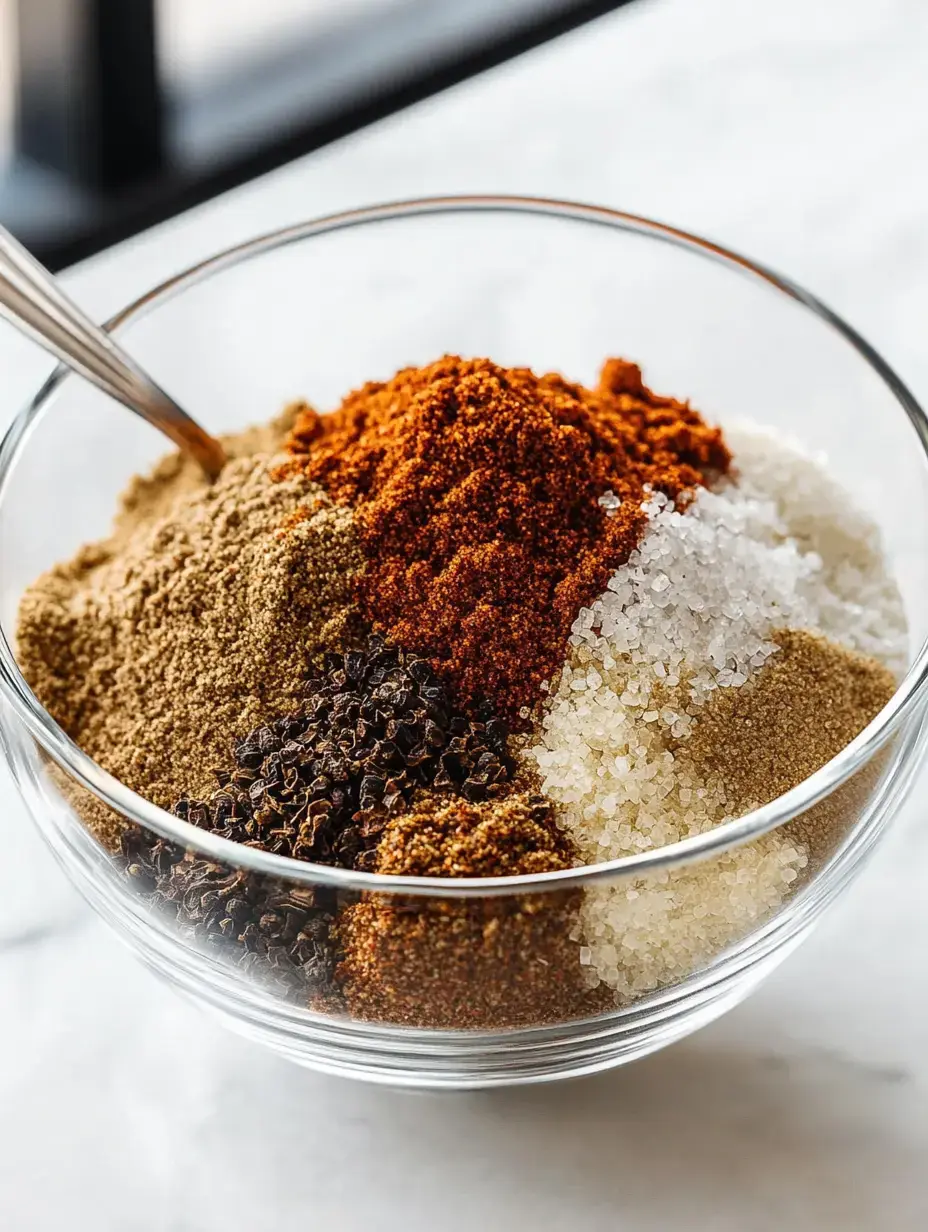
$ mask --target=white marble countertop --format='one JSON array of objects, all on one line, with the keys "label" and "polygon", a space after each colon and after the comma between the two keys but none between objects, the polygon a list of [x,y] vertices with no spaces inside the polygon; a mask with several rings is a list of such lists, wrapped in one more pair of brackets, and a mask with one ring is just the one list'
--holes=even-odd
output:
[{"label": "white marble countertop", "polygon": [[[211,1232],[233,1228],[443,1229],[666,1230],[721,1232],[840,1229],[914,1230],[928,1226],[928,893],[928,831],[919,788],[870,869],[806,945],[748,1003],[692,1039],[625,1070],[577,1083],[485,1095],[411,1096],[315,1076],[223,1033],[137,966],[77,898],[38,841],[2,770],[0,844],[0,1227],[11,1232]],[[251,233],[347,205],[430,192],[524,192],[591,200],[662,218],[715,237],[789,272],[830,302],[871,338],[923,398],[928,396],[928,9],[923,0],[786,0],[756,6],[733,0],[655,0],[629,8],[96,258],[68,275],[75,296],[101,317],[177,268]],[[5,329],[0,335],[1,414],[8,418],[50,365]]]}]

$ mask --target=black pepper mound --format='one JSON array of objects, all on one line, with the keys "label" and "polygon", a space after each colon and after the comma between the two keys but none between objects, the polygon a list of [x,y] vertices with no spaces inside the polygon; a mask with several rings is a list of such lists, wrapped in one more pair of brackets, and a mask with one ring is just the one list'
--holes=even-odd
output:
[{"label": "black pepper mound", "polygon": [[179,817],[230,840],[301,860],[371,871],[377,842],[389,819],[405,811],[415,791],[425,788],[457,794],[474,804],[500,795],[515,769],[507,752],[507,726],[484,710],[471,718],[452,708],[446,688],[425,660],[372,638],[366,650],[324,656],[324,673],[307,684],[305,710],[255,730],[234,747],[234,768],[215,772],[220,786],[207,801],[181,799],[173,809]]},{"label": "black pepper mound", "polygon": [[[377,845],[388,822],[408,809],[414,794],[424,788],[474,804],[492,800],[507,790],[515,766],[507,751],[507,726],[486,711],[469,718],[451,707],[446,689],[425,660],[371,638],[366,650],[324,655],[322,674],[305,685],[305,708],[252,731],[233,747],[234,766],[215,771],[218,787],[208,800],[180,799],[173,810],[178,817],[232,841],[310,862],[366,870],[374,869]],[[212,951],[221,951],[238,966],[260,976],[286,996],[314,1003],[333,996],[334,950],[329,935],[336,911],[336,893],[319,887],[298,888],[219,865],[134,829],[121,837],[121,859],[127,874],[151,905],[169,915],[185,938]]]},{"label": "black pepper mound", "polygon": [[332,985],[335,959],[328,935],[336,913],[336,892],[325,887],[297,886],[230,868],[193,855],[177,844],[156,838],[134,827],[122,834],[120,855],[126,874],[141,897],[174,923],[182,939],[227,960],[259,979],[278,995],[327,1009],[336,1008]]}]

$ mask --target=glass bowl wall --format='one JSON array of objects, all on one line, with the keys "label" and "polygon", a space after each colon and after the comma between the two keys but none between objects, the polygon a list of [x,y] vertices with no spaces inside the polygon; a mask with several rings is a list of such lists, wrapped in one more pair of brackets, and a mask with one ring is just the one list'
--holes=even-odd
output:
[{"label": "glass bowl wall", "polygon": [[[386,207],[307,224],[226,253],[152,292],[117,321],[120,336],[171,392],[215,433],[232,431],[270,416],[295,397],[329,409],[352,387],[451,351],[593,381],[604,357],[636,359],[655,390],[687,397],[713,422],[756,419],[827,453],[831,467],[879,524],[898,573],[911,626],[912,668],[892,704],[849,750],[795,792],[713,836],[612,866],[508,883],[402,883],[289,863],[212,840],[145,803],[99,770],[65,738],[25,687],[11,654],[19,594],[39,572],[107,531],[116,501],[132,472],[148,468],[166,447],[155,431],[74,378],[57,375],[13,425],[0,456],[0,555],[4,748],[29,809],[60,863],[96,909],[152,967],[238,1029],[309,1065],[375,1080],[425,1086],[480,1086],[588,1072],[650,1052],[705,1023],[745,996],[793,947],[861,865],[908,786],[921,750],[928,576],[928,492],[924,419],[905,389],[857,337],[799,290],[704,242],[608,211],[532,201],[463,199]],[[824,809],[837,816],[789,901],[683,980],[620,1007],[565,996],[529,962],[501,964],[495,988],[487,973],[494,956],[516,951],[528,925],[555,918],[585,893],[648,883],[672,887],[680,869],[780,824],[813,825]],[[362,1021],[322,994],[303,968],[329,914],[360,902],[392,945],[412,918],[474,938],[472,951],[443,977],[443,1010],[414,993],[436,960],[427,947],[390,978],[410,993]],[[223,903],[277,920],[271,943],[248,948],[223,929]],[[191,880],[187,914],[160,906],[150,860],[169,870],[184,857]],[[115,858],[93,836],[108,808],[130,826],[129,859]],[[527,985],[545,1012],[518,1009]],[[484,945],[488,920],[502,936],[496,951]]]}]

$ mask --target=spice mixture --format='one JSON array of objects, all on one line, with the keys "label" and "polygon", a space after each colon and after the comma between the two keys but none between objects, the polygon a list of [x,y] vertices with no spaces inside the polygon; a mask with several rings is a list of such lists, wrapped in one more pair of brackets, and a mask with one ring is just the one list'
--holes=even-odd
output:
[{"label": "spice mixture", "polygon": [[[855,516],[846,496],[824,477],[813,485],[809,461],[774,438],[734,432],[736,477],[697,494],[683,512],[657,492],[650,498],[648,528],[628,562],[614,573],[601,597],[579,613],[572,628],[569,657],[529,755],[542,775],[542,789],[562,806],[563,819],[585,862],[618,858],[702,833],[790,789],[830,759],[875,716],[892,694],[896,680],[884,663],[899,666],[905,654],[901,605],[870,535],[848,541],[839,528]],[[786,898],[806,867],[810,851],[794,825],[704,864],[590,889],[582,909],[583,962],[622,996],[634,996],[682,977],[741,936]],[[793,492],[803,495],[791,514],[802,526],[804,542],[792,533],[788,522]],[[782,628],[827,633],[832,642]],[[880,657],[862,659],[853,647]]]},{"label": "spice mixture", "polygon": [[[705,832],[791,789],[835,755],[887,704],[906,659],[905,617],[874,526],[822,466],[796,446],[758,428],[713,429],[686,403],[650,392],[635,364],[609,359],[594,389],[489,362],[449,357],[355,391],[329,416],[300,403],[274,423],[225,441],[231,460],[212,486],[176,454],[130,486],[110,537],[42,576],[22,598],[18,656],[28,682],[56,720],[97,761],[141,794],[215,836],[291,858],[368,873],[453,879],[554,872],[641,852]],[[702,864],[575,889],[450,898],[376,890],[340,891],[242,872],[130,827],[84,814],[130,884],[186,937],[310,1009],[405,1026],[499,1028],[590,1016],[687,977],[767,918],[834,853],[864,808],[880,771],[877,761],[795,822]]]}]

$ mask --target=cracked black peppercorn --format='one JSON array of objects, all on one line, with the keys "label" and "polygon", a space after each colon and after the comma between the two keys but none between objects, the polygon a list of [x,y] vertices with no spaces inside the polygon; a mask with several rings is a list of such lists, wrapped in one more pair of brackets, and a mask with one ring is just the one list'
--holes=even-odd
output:
[{"label": "cracked black peppercorn", "polygon": [[133,827],[122,834],[120,855],[127,876],[144,899],[174,922],[180,937],[210,952],[220,954],[282,996],[329,1009],[337,1008],[332,985],[335,957],[329,936],[336,910],[336,891],[320,886],[297,886],[211,862],[186,851],[181,845],[162,840]]},{"label": "cracked black peppercorn", "polygon": [[499,796],[512,776],[513,763],[507,752],[507,728],[486,710],[470,717],[452,708],[447,691],[426,660],[371,638],[366,650],[324,655],[322,675],[306,684],[304,709],[254,730],[234,746],[234,765],[216,772],[218,787],[208,800],[181,799],[174,808],[179,817],[225,838],[297,859],[363,870],[372,869],[375,846],[389,819],[407,809],[416,791],[425,788],[457,794],[474,804]]}]

